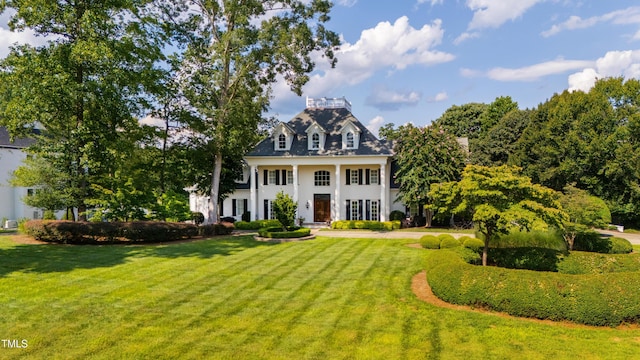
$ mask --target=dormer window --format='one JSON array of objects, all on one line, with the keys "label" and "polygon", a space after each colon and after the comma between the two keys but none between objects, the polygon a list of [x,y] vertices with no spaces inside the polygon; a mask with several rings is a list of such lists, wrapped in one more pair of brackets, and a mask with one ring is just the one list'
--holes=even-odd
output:
[{"label": "dormer window", "polygon": [[278,149],[282,150],[286,149],[286,135],[281,133],[278,137]]},{"label": "dormer window", "polygon": [[312,123],[306,130],[308,142],[308,150],[324,150],[324,146],[326,134],[326,130],[315,121],[312,122]]},{"label": "dormer window", "polygon": [[289,151],[292,145],[293,140],[294,136],[294,132],[287,124],[281,123],[274,128],[272,135],[274,150],[279,151]]},{"label": "dormer window", "polygon": [[346,148],[351,149],[355,148],[354,147],[354,136],[353,132],[348,132],[346,135]]},{"label": "dormer window", "polygon": [[320,137],[318,133],[314,133],[312,134],[311,147],[312,149],[316,150],[320,148]]}]

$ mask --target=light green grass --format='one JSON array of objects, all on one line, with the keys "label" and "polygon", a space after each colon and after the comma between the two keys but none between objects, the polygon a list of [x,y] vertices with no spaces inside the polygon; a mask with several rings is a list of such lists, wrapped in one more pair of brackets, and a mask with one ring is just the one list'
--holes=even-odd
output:
[{"label": "light green grass", "polygon": [[473,229],[462,229],[440,228],[436,228],[432,227],[428,228],[424,227],[416,227],[412,228],[406,228],[398,230],[393,230],[396,231],[416,232],[435,233],[457,233],[470,234],[474,234],[475,230]]},{"label": "light green grass", "polygon": [[0,348],[0,358],[57,359],[83,358],[88,359],[382,359],[621,359],[632,358],[640,352],[640,330],[595,329],[554,326],[478,313],[444,309],[422,302],[410,290],[411,277],[424,268],[426,250],[405,247],[410,240],[335,239],[319,237],[310,241],[272,245],[253,241],[251,237],[233,237],[161,246],[94,246],[16,245],[3,236],[0,240],[0,339],[28,339],[27,349]]}]

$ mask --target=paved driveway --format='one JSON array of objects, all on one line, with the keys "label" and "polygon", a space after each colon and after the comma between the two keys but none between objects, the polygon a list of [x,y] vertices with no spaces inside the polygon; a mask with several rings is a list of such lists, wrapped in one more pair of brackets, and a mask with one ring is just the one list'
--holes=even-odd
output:
[{"label": "paved driveway", "polygon": [[630,233],[623,233],[616,231],[603,230],[599,230],[600,233],[603,234],[618,237],[627,239],[632,244],[636,245],[640,245],[640,234]]}]

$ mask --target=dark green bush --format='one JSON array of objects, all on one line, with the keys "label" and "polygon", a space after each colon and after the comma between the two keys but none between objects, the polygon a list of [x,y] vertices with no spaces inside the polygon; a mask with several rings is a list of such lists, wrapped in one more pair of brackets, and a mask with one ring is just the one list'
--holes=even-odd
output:
[{"label": "dark green bush", "polygon": [[53,210],[45,210],[43,214],[43,220],[57,220],[55,213]]},{"label": "dark green bush", "polygon": [[611,242],[607,239],[603,237],[598,233],[589,229],[583,232],[579,232],[576,236],[574,243],[573,250],[579,251],[583,251],[603,253],[608,253],[611,249]]},{"label": "dark green bush", "polygon": [[203,213],[199,212],[192,212],[191,214],[191,218],[193,222],[197,225],[204,223],[205,218]]},{"label": "dark green bush", "polygon": [[220,224],[208,225],[200,228],[193,224],[145,221],[131,222],[83,222],[30,220],[24,224],[25,233],[41,241],[74,244],[93,244],[139,242],[161,242],[192,238],[199,235],[215,235],[228,234],[233,230],[233,226]]},{"label": "dark green bush", "polygon": [[464,262],[459,254],[450,250],[429,253],[425,262],[428,281],[435,295],[444,300],[451,303],[483,307],[517,316],[554,320],[566,320],[589,325],[604,326],[616,326],[624,322],[637,323],[640,319],[640,303],[637,299],[637,291],[640,287],[640,273],[612,273],[604,275],[567,275],[550,272],[536,272],[524,270],[512,270],[495,267],[486,267],[470,265]]},{"label": "dark green bush", "polygon": [[420,243],[423,248],[428,249],[439,249],[440,247],[440,239],[434,235],[425,235],[420,238]]},{"label": "dark green bush", "polygon": [[280,222],[274,218],[270,220],[259,220],[248,222],[244,221],[240,221],[235,223],[235,228],[241,230],[258,230],[262,228],[272,227],[276,227],[281,226]]},{"label": "dark green bush", "polygon": [[406,217],[405,213],[403,211],[397,210],[395,210],[391,212],[389,218],[390,221],[401,221],[405,219]]},{"label": "dark green bush", "polygon": [[497,266],[512,269],[524,269],[538,271],[557,271],[559,257],[564,253],[553,249],[530,247],[522,247],[518,248],[490,248],[488,254],[489,263],[493,263]]},{"label": "dark green bush", "polygon": [[529,247],[552,249],[563,252],[567,250],[565,241],[560,233],[556,231],[532,231],[528,232],[524,231],[514,231],[507,234],[501,235],[495,239],[491,240],[489,246],[493,248],[506,248]]},{"label": "dark green bush", "polygon": [[241,216],[241,220],[245,222],[250,222],[251,216],[251,215],[250,211],[245,211]]},{"label": "dark green bush", "polygon": [[460,241],[451,235],[449,234],[441,234],[437,236],[440,241],[440,247],[441,249],[458,247],[462,245],[461,244]]},{"label": "dark green bush", "polygon": [[309,236],[311,229],[307,228],[295,228],[291,231],[282,231],[282,227],[272,227],[268,228],[260,229],[258,233],[260,237],[273,238],[299,238]]},{"label": "dark green bush", "polygon": [[617,237],[611,237],[610,236],[609,241],[611,243],[611,247],[609,253],[610,254],[627,254],[632,252],[633,251],[633,247],[631,243],[626,239],[621,238]]},{"label": "dark green bush", "polygon": [[468,248],[476,252],[481,252],[484,247],[484,241],[480,239],[470,237],[466,236],[464,236],[459,239],[462,243],[462,245],[466,248]]}]

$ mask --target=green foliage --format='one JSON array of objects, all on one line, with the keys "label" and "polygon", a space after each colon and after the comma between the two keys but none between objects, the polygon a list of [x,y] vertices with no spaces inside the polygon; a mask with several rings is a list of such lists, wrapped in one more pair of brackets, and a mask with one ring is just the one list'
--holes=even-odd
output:
[{"label": "green foliage", "polygon": [[561,228],[567,215],[561,211],[556,192],[543,186],[532,183],[530,178],[520,174],[520,169],[508,166],[488,167],[473,165],[468,165],[463,172],[461,181],[437,184],[433,184],[429,196],[433,205],[431,207],[438,214],[459,214],[472,213],[472,219],[484,237],[485,245],[483,251],[483,265],[486,265],[487,252],[489,244],[498,234],[506,234],[515,229],[530,230],[535,227],[541,222],[550,226]]},{"label": "green foliage", "polygon": [[562,257],[558,265],[558,272],[566,274],[578,275],[579,274],[605,274],[615,272],[640,272],[640,254],[601,254],[595,253],[574,251],[567,256]]},{"label": "green foliage", "polygon": [[482,267],[470,265],[464,262],[458,254],[450,251],[432,252],[427,261],[427,277],[434,294],[445,301],[457,304],[483,307],[517,316],[554,320],[565,320],[589,325],[604,326],[616,326],[624,322],[636,322],[640,317],[640,305],[634,293],[640,286],[640,273],[612,273],[605,275],[567,275],[550,272],[536,272],[524,270],[512,270],[495,267]]},{"label": "green foliage", "polygon": [[258,233],[260,237],[273,238],[286,238],[284,239],[293,238],[300,238],[305,237],[310,235],[311,229],[307,228],[294,228],[289,231],[284,231],[279,227],[268,228],[260,229]]},{"label": "green foliage", "polygon": [[458,247],[462,245],[460,241],[449,234],[441,234],[437,237],[440,242],[440,247],[441,249]]},{"label": "green foliage", "polygon": [[488,104],[476,103],[470,103],[462,105],[454,105],[447,109],[439,118],[434,121],[434,125],[442,127],[443,129],[457,137],[466,137],[470,139],[477,138],[482,130],[482,127],[480,117],[488,108]]},{"label": "green foliage", "polygon": [[269,220],[257,220],[249,222],[243,221],[239,221],[234,224],[237,230],[258,230],[262,228],[268,228],[281,226],[281,224],[278,220],[273,219]]},{"label": "green foliage", "polygon": [[272,203],[272,207],[274,214],[275,218],[279,221],[284,231],[291,229],[295,224],[295,220],[297,212],[297,204],[289,195],[284,193],[285,192],[280,191],[276,196]]},{"label": "green foliage", "polygon": [[627,254],[632,252],[633,251],[633,247],[631,243],[626,239],[617,237],[612,237],[608,239],[610,241],[611,245],[611,249],[609,250],[609,254]]},{"label": "green foliage", "polygon": [[192,215],[189,206],[189,202],[187,196],[184,194],[179,194],[171,190],[169,190],[164,193],[155,195],[157,200],[153,207],[152,218],[158,220],[164,220],[172,222],[180,222],[188,220],[192,218]]},{"label": "green foliage", "polygon": [[499,248],[535,247],[538,248],[552,249],[561,252],[567,252],[567,247],[562,237],[558,231],[533,231],[529,232],[523,231],[513,231],[507,234],[502,234],[498,236],[490,243],[490,247]]},{"label": "green foliage", "polygon": [[331,229],[360,229],[379,230],[392,231],[390,230],[400,229],[401,223],[400,221],[387,221],[383,222],[370,220],[339,220],[331,222]]},{"label": "green foliage", "polygon": [[425,235],[420,238],[420,243],[423,248],[430,249],[440,249],[440,240],[437,236],[433,235]]},{"label": "green foliage", "polygon": [[477,139],[472,140],[469,145],[471,154],[470,159],[471,163],[480,165],[491,166],[498,166],[508,164],[509,158],[516,150],[516,144],[522,133],[528,124],[532,115],[532,110],[523,110],[513,109],[503,115],[501,119],[493,126],[480,135]]},{"label": "green foliage", "polygon": [[205,222],[203,221],[205,220],[204,216],[205,215],[200,212],[192,212],[191,214],[191,218],[195,225],[200,225]]},{"label": "green foliage", "polygon": [[454,136],[447,133],[441,128],[435,127],[416,127],[409,124],[401,126],[398,130],[398,139],[394,145],[395,157],[398,167],[396,174],[396,181],[400,184],[399,191],[399,200],[408,205],[425,205],[428,201],[427,194],[430,188],[431,184],[458,180],[465,163],[466,155]]},{"label": "green foliage", "polygon": [[490,248],[488,253],[489,261],[497,266],[512,269],[523,269],[537,271],[557,271],[559,259],[564,252],[548,248],[532,247],[517,247],[515,248]]},{"label": "green foliage", "polygon": [[463,247],[470,249],[477,253],[481,252],[484,245],[484,241],[480,239],[466,236],[462,237],[458,239],[462,242]]},{"label": "green foliage", "polygon": [[389,218],[390,221],[401,221],[405,219],[405,217],[406,217],[404,212],[399,210],[395,210],[391,212]]},{"label": "green foliage", "polygon": [[579,189],[570,184],[564,187],[563,194],[559,199],[564,211],[569,215],[569,221],[575,223],[590,227],[605,228],[611,221],[611,214],[608,207],[604,201],[597,197],[590,195],[587,191]]},{"label": "green foliage", "polygon": [[57,220],[55,213],[53,210],[45,210],[43,214],[43,220]]}]

